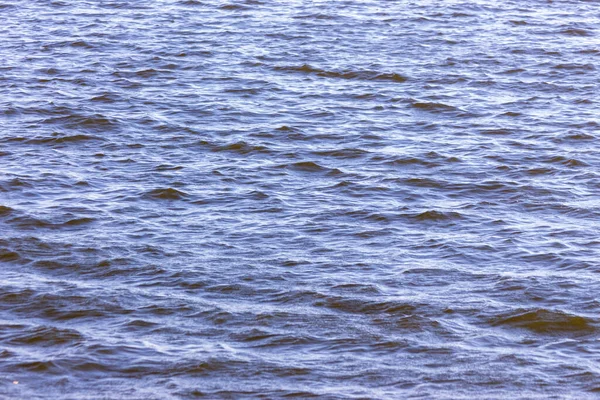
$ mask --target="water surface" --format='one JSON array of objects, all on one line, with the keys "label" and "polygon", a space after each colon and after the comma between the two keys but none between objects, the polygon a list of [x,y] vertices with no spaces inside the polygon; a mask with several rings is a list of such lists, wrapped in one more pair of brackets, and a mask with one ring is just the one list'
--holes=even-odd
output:
[{"label": "water surface", "polygon": [[117,399],[274,398],[371,399],[430,398],[593,399],[600,395],[600,179],[599,4],[592,1],[294,1],[147,0],[143,1],[0,1],[0,397],[10,399]]}]

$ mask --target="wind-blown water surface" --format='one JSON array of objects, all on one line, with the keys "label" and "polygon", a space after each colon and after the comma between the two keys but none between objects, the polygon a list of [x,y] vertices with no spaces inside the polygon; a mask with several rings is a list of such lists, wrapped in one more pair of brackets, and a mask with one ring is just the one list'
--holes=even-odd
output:
[{"label": "wind-blown water surface", "polygon": [[68,1],[0,0],[0,397],[8,399],[70,399],[319,398],[327,399],[596,398],[600,395],[600,145],[600,37],[600,7],[595,1],[266,1]]}]

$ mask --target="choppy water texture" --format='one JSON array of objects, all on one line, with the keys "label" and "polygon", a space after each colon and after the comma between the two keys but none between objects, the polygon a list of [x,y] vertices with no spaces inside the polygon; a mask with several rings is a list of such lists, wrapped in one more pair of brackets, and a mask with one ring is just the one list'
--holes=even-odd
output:
[{"label": "choppy water texture", "polygon": [[327,399],[474,398],[598,398],[600,394],[600,146],[600,3],[592,1],[249,1],[33,1],[0,0],[0,397],[10,399],[66,399],[319,398]]}]

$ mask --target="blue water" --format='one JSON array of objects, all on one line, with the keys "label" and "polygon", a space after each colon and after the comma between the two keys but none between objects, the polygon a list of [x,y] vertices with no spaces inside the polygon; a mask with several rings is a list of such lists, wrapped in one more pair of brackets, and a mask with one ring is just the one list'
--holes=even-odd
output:
[{"label": "blue water", "polygon": [[220,1],[214,0],[82,1],[0,0],[0,399],[128,399],[259,398],[380,399],[592,399],[600,397],[600,261],[600,6],[594,1],[314,1]]}]

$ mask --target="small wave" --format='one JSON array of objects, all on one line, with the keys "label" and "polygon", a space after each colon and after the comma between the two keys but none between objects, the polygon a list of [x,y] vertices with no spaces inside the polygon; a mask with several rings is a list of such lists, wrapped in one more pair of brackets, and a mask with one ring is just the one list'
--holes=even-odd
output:
[{"label": "small wave", "polygon": [[160,71],[150,68],[148,69],[140,70],[135,72],[135,75],[138,76],[145,78],[146,78],[158,75],[160,72]]},{"label": "small wave", "polygon": [[78,115],[72,115],[48,118],[43,121],[44,124],[57,124],[70,129],[80,129],[96,131],[102,131],[115,129],[120,124],[116,121],[99,114],[95,115],[86,116]]},{"label": "small wave", "polygon": [[239,10],[243,10],[247,9],[247,7],[240,4],[225,4],[220,7],[220,9],[226,10],[230,10],[234,11]]},{"label": "small wave", "polygon": [[316,306],[326,307],[330,309],[347,313],[352,313],[368,315],[375,315],[384,314],[400,316],[413,315],[416,311],[416,307],[407,303],[392,301],[373,301],[364,299],[333,296],[333,297],[328,296],[321,300],[316,300],[314,304]]},{"label": "small wave", "polygon": [[186,193],[173,188],[157,188],[146,193],[144,196],[145,197],[153,199],[168,200],[182,200],[188,197]]},{"label": "small wave", "polygon": [[75,143],[87,141],[104,141],[104,139],[100,137],[91,135],[80,134],[74,135],[64,135],[56,134],[51,137],[35,137],[31,139],[27,140],[27,143],[36,144],[45,144],[54,143],[58,144],[67,143]]},{"label": "small wave", "polygon": [[121,99],[118,95],[111,93],[106,93],[101,95],[95,96],[90,99],[90,101],[104,103],[112,103],[116,102]]},{"label": "small wave", "polygon": [[91,49],[95,47],[83,40],[80,39],[69,43],[69,46],[74,47],[78,47],[82,48]]},{"label": "small wave", "polygon": [[511,130],[507,129],[484,129],[486,130],[481,130],[480,133],[484,135],[510,135],[514,133]]},{"label": "small wave", "polygon": [[388,81],[400,83],[406,82],[408,78],[397,73],[383,73],[375,71],[362,70],[356,71],[349,70],[337,71],[330,71],[314,67],[307,64],[304,64],[300,66],[280,66],[274,67],[275,70],[280,71],[301,73],[308,74],[313,74],[320,77],[344,79],[353,80]]},{"label": "small wave", "polygon": [[595,65],[589,64],[567,63],[565,64],[559,64],[552,67],[553,69],[570,70],[578,70],[593,71],[597,70],[596,69]]},{"label": "small wave", "polygon": [[536,310],[523,311],[523,310],[502,315],[495,318],[490,321],[493,326],[506,326],[515,328],[524,329],[540,334],[589,334],[597,331],[593,320],[584,317],[563,312],[544,309],[534,309]]},{"label": "small wave", "polygon": [[295,16],[292,18],[303,20],[303,19],[314,20],[335,20],[337,17],[333,15],[319,13],[315,14],[313,13],[309,13],[307,14],[306,14]]},{"label": "small wave", "polygon": [[441,103],[431,102],[414,102],[410,105],[414,108],[434,112],[443,112],[454,111],[458,110],[457,108],[452,106]]},{"label": "small wave", "polygon": [[77,331],[72,329],[62,329],[54,327],[43,326],[30,329],[19,328],[19,333],[14,335],[13,334],[8,343],[20,345],[39,345],[43,346],[68,344],[71,345],[76,345],[82,343],[84,339],[83,335]]},{"label": "small wave", "polygon": [[369,152],[364,150],[358,149],[348,148],[350,149],[329,150],[315,151],[314,154],[321,156],[338,158],[343,159],[350,159],[359,158],[369,153]]},{"label": "small wave", "polygon": [[502,74],[506,74],[510,75],[519,73],[527,71],[525,69],[521,68],[514,68],[512,69],[506,70],[502,72]]},{"label": "small wave", "polygon": [[579,28],[568,28],[561,30],[559,33],[570,36],[575,36],[584,37],[591,36],[594,34],[590,31],[585,29]]},{"label": "small wave", "polygon": [[9,222],[15,226],[26,229],[29,228],[48,228],[53,226],[54,224],[48,221],[29,216],[17,216],[19,217],[12,218]]},{"label": "small wave", "polygon": [[33,184],[28,181],[24,179],[19,178],[15,178],[8,181],[4,183],[6,184],[0,184],[0,192],[5,191],[10,191],[14,188],[32,188]]},{"label": "small wave", "polygon": [[247,95],[256,95],[264,91],[264,89],[262,88],[246,88],[242,87],[240,88],[233,88],[224,90],[224,93],[229,93]]},{"label": "small wave", "polygon": [[200,1],[196,0],[184,0],[177,3],[179,4],[187,6],[197,6],[204,5],[204,3]]},{"label": "small wave", "polygon": [[587,141],[590,140],[596,140],[596,137],[590,134],[584,133],[572,133],[565,136],[564,137],[565,140],[574,140],[578,141],[583,140]]},{"label": "small wave", "polygon": [[29,215],[17,215],[8,221],[10,223],[21,228],[28,229],[43,228],[58,229],[62,228],[75,227],[91,223],[95,221],[95,218],[83,217],[70,219],[64,222],[56,222],[47,220]]},{"label": "small wave", "polygon": [[502,116],[513,117],[517,117],[522,116],[522,113],[516,112],[512,112],[508,111],[510,112],[505,112],[499,115]]},{"label": "small wave", "polygon": [[0,215],[1,217],[9,215],[15,211],[11,208],[6,206],[1,206],[0,204]]},{"label": "small wave", "polygon": [[318,172],[326,172],[331,169],[324,167],[320,165],[315,162],[309,161],[304,161],[302,162],[298,162],[291,164],[283,165],[282,167],[291,169],[296,171],[305,172],[309,172],[313,173]]},{"label": "small wave", "polygon": [[64,370],[55,362],[50,360],[48,361],[37,361],[17,362],[12,364],[11,367],[17,370],[24,370],[29,372],[49,374],[59,374]]},{"label": "small wave", "polygon": [[248,330],[231,334],[230,337],[235,340],[238,341],[252,344],[252,347],[266,347],[300,345],[310,345],[319,342],[317,339],[310,337],[293,334],[282,334],[274,333],[259,329],[253,328]]},{"label": "small wave", "polygon": [[571,167],[577,167],[588,166],[585,162],[575,159],[562,156],[556,156],[547,160],[548,163],[559,163],[566,166]]},{"label": "small wave", "polygon": [[429,167],[433,167],[441,165],[436,162],[432,162],[421,158],[406,156],[408,157],[401,157],[390,159],[387,157],[375,156],[370,160],[377,162],[382,160],[384,164],[394,166],[402,166],[419,165]]},{"label": "small wave", "polygon": [[442,188],[448,185],[446,182],[440,181],[434,179],[428,178],[409,178],[402,181],[409,185],[413,186],[429,188]]},{"label": "small wave", "polygon": [[20,259],[20,255],[17,252],[6,249],[0,249],[0,260],[7,262],[14,261]]},{"label": "small wave", "polygon": [[266,146],[256,145],[250,144],[244,141],[239,141],[241,142],[237,142],[221,146],[214,147],[212,150],[214,152],[232,152],[244,155],[255,153],[264,153],[262,154],[270,153],[270,150]]},{"label": "small wave", "polygon": [[91,223],[95,221],[95,219],[93,218],[84,217],[82,218],[75,218],[68,221],[63,224],[65,226],[77,226]]},{"label": "small wave", "polygon": [[557,172],[555,169],[547,168],[533,168],[528,170],[525,172],[529,175],[535,176],[540,175],[546,175],[553,174]]},{"label": "small wave", "polygon": [[412,216],[412,218],[418,221],[431,221],[435,222],[440,221],[446,221],[463,219],[462,214],[455,212],[444,212],[433,210],[429,210],[431,211],[426,211]]},{"label": "small wave", "polygon": [[297,131],[297,129],[286,125],[283,125],[277,128],[276,129],[276,130],[286,132],[290,132]]},{"label": "small wave", "polygon": [[362,210],[356,210],[358,211],[342,212],[341,211],[340,215],[350,217],[378,223],[388,223],[392,221],[392,216],[384,214],[374,212],[370,212]]},{"label": "small wave", "polygon": [[392,300],[374,300],[370,297],[377,293],[369,290],[368,297],[351,297],[326,294],[326,293],[309,290],[295,290],[293,291],[282,291],[275,296],[274,300],[280,303],[300,302],[310,304],[315,307],[321,307],[344,313],[355,314],[360,314],[372,316],[393,316],[397,317],[412,316],[417,312],[416,306],[408,303]]},{"label": "small wave", "polygon": [[382,293],[377,286],[369,284],[353,283],[341,283],[332,287],[332,289],[341,291],[359,293],[363,293],[373,295],[378,295],[382,294]]},{"label": "small wave", "polygon": [[162,164],[157,166],[153,169],[156,171],[176,171],[180,170],[184,168],[183,166],[166,164]]},{"label": "small wave", "polygon": [[51,68],[42,68],[37,71],[48,75],[55,75],[59,74],[59,70],[55,68],[49,67]]}]

